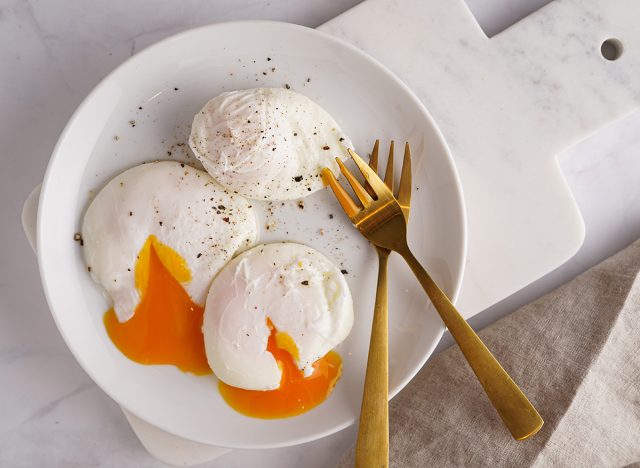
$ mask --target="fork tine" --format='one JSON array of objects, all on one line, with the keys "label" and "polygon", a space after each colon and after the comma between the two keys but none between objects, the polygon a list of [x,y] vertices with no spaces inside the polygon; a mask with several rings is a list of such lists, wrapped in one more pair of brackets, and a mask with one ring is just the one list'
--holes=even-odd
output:
[{"label": "fork tine", "polygon": [[373,170],[377,172],[378,166],[379,141],[377,138],[374,144],[374,145],[369,163],[369,165]]},{"label": "fork tine", "polygon": [[411,154],[409,142],[405,142],[405,147],[404,156],[397,199],[407,218],[411,200],[412,172],[411,169]]},{"label": "fork tine", "polygon": [[362,204],[365,208],[369,207],[373,201],[372,197],[371,197],[360,183],[346,167],[342,161],[338,158],[335,158],[338,164],[342,173],[345,177],[351,186],[354,192]]},{"label": "fork tine", "polygon": [[351,218],[357,214],[360,210],[360,209],[351,198],[344,188],[338,183],[333,173],[329,168],[326,167],[322,169],[321,174],[322,178],[326,185],[330,186],[335,195],[348,217]]},{"label": "fork tine", "polygon": [[[377,172],[378,164],[379,143],[379,139],[376,139],[371,155],[369,162],[369,165],[373,171]],[[373,198],[377,197],[374,190],[368,182],[365,182],[364,188],[369,194]]]},{"label": "fork tine", "polygon": [[374,191],[378,197],[383,194],[388,195],[393,195],[389,189],[385,185],[382,180],[378,177],[377,173],[372,170],[364,161],[364,160],[352,150],[348,149],[349,153],[363,175]]},{"label": "fork tine", "polygon": [[389,188],[389,190],[393,192],[394,188],[394,141],[392,140],[390,144],[389,154],[385,173],[384,180],[385,185]]}]

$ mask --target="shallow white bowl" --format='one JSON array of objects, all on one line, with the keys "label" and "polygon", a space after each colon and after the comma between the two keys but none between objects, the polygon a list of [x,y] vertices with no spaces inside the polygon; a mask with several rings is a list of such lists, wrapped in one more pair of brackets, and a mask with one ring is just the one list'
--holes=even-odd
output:
[{"label": "shallow white bowl", "polygon": [[[241,448],[270,448],[302,443],[333,433],[351,424],[358,417],[367,355],[377,269],[375,252],[350,224],[327,189],[304,199],[304,210],[294,202],[283,205],[257,203],[260,213],[260,241],[288,240],[310,244],[348,271],[347,277],[354,297],[356,321],[351,335],[338,349],[344,360],[344,373],[332,395],[320,406],[300,416],[276,421],[247,418],[230,409],[220,397],[214,376],[195,377],[170,366],[142,366],[127,359],[110,343],[101,318],[110,304],[87,274],[80,245],[72,240],[92,194],[116,174],[138,163],[158,159],[179,159],[195,164],[186,144],[192,117],[208,99],[225,90],[287,84],[321,104],[335,117],[363,156],[368,153],[376,137],[383,139],[383,148],[392,137],[399,142],[410,141],[413,150],[414,194],[409,236],[411,245],[447,294],[455,299],[461,282],[465,257],[465,217],[460,185],[450,154],[431,117],[410,90],[381,65],[352,46],[311,29],[282,23],[245,22],[211,25],[171,37],[132,57],[100,83],[73,115],[56,146],[43,183],[38,214],[38,247],[41,276],[47,299],[58,328],[75,357],[96,383],[129,412],[166,431],[205,444]],[[390,394],[395,395],[421,368],[445,330],[408,268],[394,255],[390,264]]]}]

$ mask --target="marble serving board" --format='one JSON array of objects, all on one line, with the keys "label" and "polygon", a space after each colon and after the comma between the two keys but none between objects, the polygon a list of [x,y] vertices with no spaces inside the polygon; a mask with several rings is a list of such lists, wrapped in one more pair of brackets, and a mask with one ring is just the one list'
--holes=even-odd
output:
[{"label": "marble serving board", "polygon": [[[468,220],[468,261],[458,306],[465,317],[470,317],[503,299],[561,265],[576,253],[584,238],[584,222],[557,162],[558,154],[608,124],[640,107],[640,31],[635,20],[640,16],[640,2],[632,0],[555,0],[490,39],[485,35],[463,0],[368,0],[318,28],[358,46],[391,69],[418,95],[434,118],[452,151],[462,181]],[[609,39],[609,58],[619,55],[616,61],[604,58],[600,46]]]}]

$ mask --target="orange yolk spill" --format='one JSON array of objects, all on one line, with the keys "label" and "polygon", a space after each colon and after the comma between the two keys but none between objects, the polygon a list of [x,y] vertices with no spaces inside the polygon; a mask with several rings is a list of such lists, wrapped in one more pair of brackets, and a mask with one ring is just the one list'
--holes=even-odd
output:
[{"label": "orange yolk spill", "polygon": [[219,389],[224,400],[237,411],[248,416],[267,419],[288,417],[302,414],[323,402],[333,390],[341,374],[342,366],[341,358],[337,353],[332,351],[314,363],[312,375],[305,378],[303,372],[299,370],[290,352],[278,346],[278,334],[272,323],[268,321],[271,332],[268,341],[267,350],[272,353],[282,372],[280,387],[274,390],[264,391],[246,390],[228,385],[220,380]]},{"label": "orange yolk spill", "polygon": [[[177,253],[153,236],[149,236],[138,257],[135,268],[135,284],[142,298],[132,318],[123,323],[119,322],[113,308],[105,313],[104,322],[109,336],[118,349],[130,359],[141,364],[169,364],[196,375],[204,375],[212,373],[206,358],[202,328],[204,308],[193,302],[180,283],[192,279],[186,263]],[[294,416],[308,411],[323,402],[332,391],[341,375],[342,363],[340,356],[332,351],[314,363],[312,375],[305,378],[303,372],[296,366],[297,349],[291,337],[283,333],[278,333],[269,319],[268,324],[271,331],[266,349],[274,356],[282,373],[279,389],[267,391],[245,390],[219,382],[219,390],[226,403],[239,412],[248,416],[270,419]]]},{"label": "orange yolk spill", "polygon": [[141,251],[136,263],[135,282],[142,298],[132,318],[123,323],[119,322],[113,308],[104,314],[104,322],[108,333],[112,341],[120,351],[132,360],[142,364],[172,364],[184,371],[199,375],[211,374],[211,370],[206,359],[203,334],[201,330],[204,308],[193,302],[180,283],[191,279],[190,273],[183,259],[169,247],[160,243],[154,236],[150,236]]}]

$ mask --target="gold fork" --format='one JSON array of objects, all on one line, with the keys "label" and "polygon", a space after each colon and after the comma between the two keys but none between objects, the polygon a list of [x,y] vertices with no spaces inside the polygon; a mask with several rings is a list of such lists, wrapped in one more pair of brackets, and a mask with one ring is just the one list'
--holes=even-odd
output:
[{"label": "gold fork", "polygon": [[[365,381],[355,456],[355,467],[388,467],[389,461],[388,391],[388,304],[387,267],[390,250],[383,247],[376,246],[379,262],[378,277],[371,334]],[[406,144],[398,196],[404,218],[408,221],[411,193],[411,163],[409,146]],[[393,192],[394,167],[394,141],[390,145],[384,181],[388,189]],[[372,170],[377,172],[379,147],[379,140],[376,140],[369,163]],[[375,193],[369,184],[365,184],[365,189],[372,197]]]},{"label": "gold fork", "polygon": [[400,205],[392,192],[377,175],[356,153],[349,149],[349,153],[375,195],[373,198],[339,159],[339,168],[363,206],[355,203],[344,189],[336,180],[332,172],[326,168],[322,172],[325,180],[331,187],[345,212],[359,231],[376,246],[395,251],[405,259],[419,281],[483,387],[488,397],[512,435],[517,440],[523,440],[537,433],[543,424],[543,420],[525,395],[502,367],[469,325],[411,252],[406,241],[407,224]]}]

